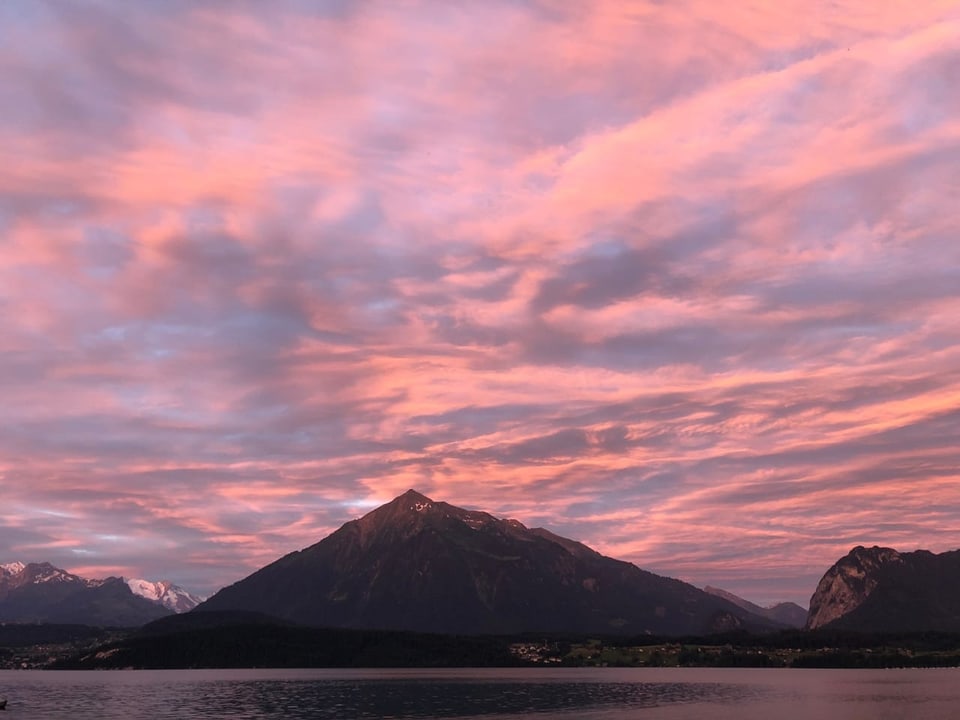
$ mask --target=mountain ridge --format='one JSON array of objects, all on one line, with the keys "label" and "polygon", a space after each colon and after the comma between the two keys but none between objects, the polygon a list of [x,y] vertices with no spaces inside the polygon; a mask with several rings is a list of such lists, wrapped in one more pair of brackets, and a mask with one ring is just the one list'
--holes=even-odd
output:
[{"label": "mountain ridge", "polygon": [[785,627],[798,628],[804,627],[809,611],[795,603],[787,601],[776,603],[767,607],[763,607],[723,589],[709,586],[703,588],[707,593],[724,598],[744,609],[783,624]]},{"label": "mountain ridge", "polygon": [[98,579],[85,578],[57,567],[48,562],[28,563],[15,561],[0,564],[0,621],[15,622],[75,623],[98,626],[136,626],[156,619],[172,612],[182,612],[196,607],[200,599],[166,580],[157,583],[113,577]]}]

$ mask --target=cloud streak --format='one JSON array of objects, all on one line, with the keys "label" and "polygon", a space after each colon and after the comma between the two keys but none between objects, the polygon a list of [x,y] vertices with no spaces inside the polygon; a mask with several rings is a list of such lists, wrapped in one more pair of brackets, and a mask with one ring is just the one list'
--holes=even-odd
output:
[{"label": "cloud streak", "polygon": [[0,549],[8,560],[48,560],[78,572],[168,577],[202,593],[215,590],[407,489],[541,525],[658,572],[727,588],[757,600],[807,600],[825,567],[856,543],[943,550],[959,545],[960,346],[958,342],[960,107],[951,86],[960,68],[960,16],[951,2],[882,11],[856,2],[731,9],[692,0],[678,4],[599,2],[583,8],[544,0],[473,5],[259,4],[7,3],[0,11],[0,126],[0,484]]}]

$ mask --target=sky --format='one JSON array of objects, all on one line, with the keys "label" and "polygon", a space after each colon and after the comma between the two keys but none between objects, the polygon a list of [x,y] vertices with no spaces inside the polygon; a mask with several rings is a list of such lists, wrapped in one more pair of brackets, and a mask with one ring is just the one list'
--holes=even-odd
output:
[{"label": "sky", "polygon": [[5,0],[0,12],[0,561],[49,562],[82,575],[164,578],[206,595],[413,488],[437,500],[550,529],[652,571],[766,602],[789,599],[805,605],[827,567],[857,544],[938,551],[960,548],[960,6],[956,2],[674,1],[458,0],[162,2]]}]

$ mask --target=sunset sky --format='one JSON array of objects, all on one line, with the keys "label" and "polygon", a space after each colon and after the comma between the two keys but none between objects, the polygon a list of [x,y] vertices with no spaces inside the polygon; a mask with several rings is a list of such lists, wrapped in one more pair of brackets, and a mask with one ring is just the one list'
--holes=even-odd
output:
[{"label": "sunset sky", "polygon": [[4,0],[0,16],[0,561],[49,562],[84,575],[165,578],[209,594],[413,487],[435,499],[544,527],[657,573],[727,589],[762,603],[786,599],[806,604],[824,570],[856,544],[942,551],[960,545],[960,4],[950,2],[452,0],[165,2]]}]

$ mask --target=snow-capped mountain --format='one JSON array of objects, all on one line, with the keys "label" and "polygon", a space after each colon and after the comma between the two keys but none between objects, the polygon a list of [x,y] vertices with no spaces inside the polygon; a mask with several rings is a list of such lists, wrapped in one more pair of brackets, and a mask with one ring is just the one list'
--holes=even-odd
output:
[{"label": "snow-capped mountain", "polygon": [[54,584],[75,584],[87,587],[96,587],[102,584],[103,580],[89,580],[78,576],[56,567],[48,563],[33,563],[11,562],[0,565],[0,583],[4,587],[17,587],[27,585]]},{"label": "snow-capped mountain", "polygon": [[106,626],[136,626],[175,612],[184,612],[196,606],[202,599],[169,582],[152,582],[138,579],[128,581],[122,578],[87,579],[46,563],[7,562],[0,565],[0,622],[36,622],[73,623]]},{"label": "snow-capped mountain", "polygon": [[23,571],[25,565],[20,562],[10,562],[12,563],[0,564],[0,577],[7,575],[16,575]]},{"label": "snow-capped mountain", "polygon": [[127,585],[134,594],[159,604],[177,613],[187,612],[197,606],[203,599],[168,581],[161,581],[155,582],[142,579],[126,579]]},{"label": "snow-capped mountain", "polygon": [[9,562],[0,566],[0,622],[27,623],[64,623],[97,626],[132,627],[141,625],[172,613],[166,607],[133,594],[121,578],[86,579],[47,563],[31,563]]}]

